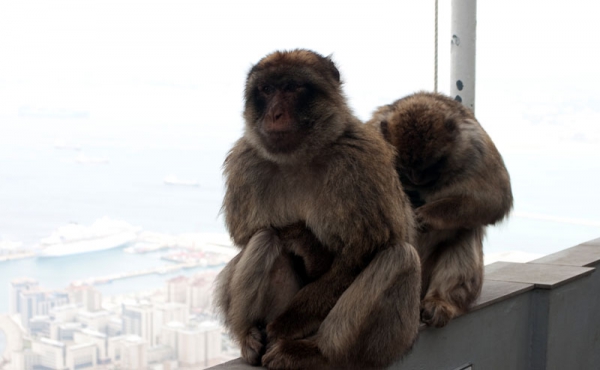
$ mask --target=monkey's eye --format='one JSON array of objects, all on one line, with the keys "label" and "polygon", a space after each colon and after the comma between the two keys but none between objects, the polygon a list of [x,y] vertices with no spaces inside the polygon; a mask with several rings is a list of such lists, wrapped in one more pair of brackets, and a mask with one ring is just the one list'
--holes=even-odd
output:
[{"label": "monkey's eye", "polygon": [[287,92],[292,92],[298,89],[299,86],[294,82],[288,82],[283,86],[283,90]]},{"label": "monkey's eye", "polygon": [[261,87],[260,86],[260,91],[267,95],[272,94],[275,90],[275,88],[273,86],[269,85],[265,85]]}]

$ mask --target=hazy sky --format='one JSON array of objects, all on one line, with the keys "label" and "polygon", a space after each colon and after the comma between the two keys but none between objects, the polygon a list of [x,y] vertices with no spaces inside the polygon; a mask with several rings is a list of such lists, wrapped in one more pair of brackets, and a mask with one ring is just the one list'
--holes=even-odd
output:
[{"label": "hazy sky", "polygon": [[[253,63],[275,49],[309,48],[333,57],[340,68],[350,102],[359,117],[366,120],[374,109],[415,91],[433,89],[434,1],[399,0],[395,1],[143,1],[2,1],[0,8],[0,145],[18,145],[21,141],[53,134],[52,128],[9,127],[7,123],[23,106],[60,108],[91,111],[87,127],[68,127],[55,138],[68,140],[70,131],[95,138],[121,136],[123,146],[147,143],[196,147],[215,145],[223,154],[241,131],[242,94],[245,75]],[[599,226],[600,220],[581,209],[600,209],[600,197],[590,184],[600,182],[600,70],[600,3],[582,0],[540,1],[478,1],[476,115],[509,162],[517,199],[516,215],[536,218],[535,212]],[[441,92],[449,92],[450,30],[450,0],[440,0],[439,75]],[[551,167],[540,167],[537,161],[550,155],[559,159]],[[585,204],[574,202],[570,196],[576,191],[591,200]],[[214,156],[215,168],[223,158]]]},{"label": "hazy sky", "polygon": [[[119,1],[1,1],[0,9],[0,114],[27,100],[33,105],[60,104],[67,106],[105,105],[126,115],[129,107],[158,110],[154,116],[180,110],[189,111],[190,117],[205,117],[194,129],[207,133],[240,126],[241,94],[245,72],[262,56],[274,50],[302,47],[333,55],[341,70],[352,105],[361,118],[366,119],[374,108],[417,90],[433,88],[433,69],[434,1],[166,1],[137,2]],[[478,1],[476,113],[501,146],[525,147],[577,143],[573,151],[589,144],[600,145],[600,115],[598,90],[600,57],[600,4],[589,1]],[[440,0],[440,89],[449,91],[450,0]],[[114,92],[114,85],[149,82],[195,86],[194,94],[153,95],[151,91],[122,88]],[[523,128],[527,140],[506,134],[506,128]],[[534,120],[548,124],[544,135],[535,135],[540,126],[529,126]],[[17,81],[24,81],[34,84],[21,89],[7,85]]]}]

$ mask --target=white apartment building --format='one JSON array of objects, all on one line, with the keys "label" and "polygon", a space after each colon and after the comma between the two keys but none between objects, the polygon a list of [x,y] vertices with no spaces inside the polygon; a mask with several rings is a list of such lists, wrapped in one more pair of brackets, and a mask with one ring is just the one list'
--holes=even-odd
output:
[{"label": "white apartment building", "polygon": [[68,304],[51,308],[49,314],[57,321],[66,322],[70,322],[74,321],[78,313],[81,309],[78,305],[74,304]]},{"label": "white apartment building", "polygon": [[167,302],[174,302],[188,304],[188,291],[189,279],[184,276],[179,276],[174,278],[167,281]]},{"label": "white apartment building", "polygon": [[[76,319],[79,323],[80,322],[90,329],[104,333],[106,333],[108,330],[109,323],[112,317],[110,312],[101,310],[92,312],[93,311],[84,311],[80,310],[77,314]],[[118,325],[123,325],[120,321]]]},{"label": "white apartment building", "polygon": [[102,363],[107,362],[109,359],[107,345],[108,347],[108,339],[106,334],[90,329],[82,329],[81,331],[74,333],[74,342],[77,344],[93,343],[96,347],[96,352],[97,362]]},{"label": "white apartment building", "polygon": [[123,303],[122,310],[122,333],[125,335],[136,335],[144,339],[151,347],[157,345],[157,338],[159,334],[155,329],[157,328],[157,323],[155,322],[154,307],[148,303],[129,302],[127,303]]},{"label": "white apartment building", "polygon": [[90,369],[94,369],[97,365],[97,348],[96,344],[92,343],[82,343],[84,344],[79,344],[68,346],[66,350],[66,365],[69,370]]},{"label": "white apartment building", "polygon": [[218,358],[221,354],[221,329],[219,324],[215,322],[206,322],[196,326],[190,326],[177,330],[177,353],[178,359],[183,366],[208,366],[211,360]]},{"label": "white apartment building", "polygon": [[168,346],[172,348],[176,351],[178,350],[178,334],[179,330],[185,329],[185,325],[181,322],[169,322],[163,326],[161,330],[161,334],[160,343],[164,345]]},{"label": "white apartment building", "polygon": [[126,336],[117,336],[115,337],[109,337],[107,340],[107,355],[111,362],[115,363],[120,362],[122,354],[122,343],[125,337]]},{"label": "white apartment building", "polygon": [[121,344],[121,366],[123,369],[134,370],[145,370],[148,365],[148,359],[147,355],[148,349],[148,344],[142,337],[131,335],[122,339]]},{"label": "white apartment building", "polygon": [[84,307],[87,311],[94,312],[102,310],[102,296],[100,292],[92,287],[88,287],[90,288],[83,291],[83,303]]},{"label": "white apartment building", "polygon": [[29,278],[13,279],[10,284],[10,294],[9,298],[10,310],[10,314],[15,314],[20,313],[21,302],[20,299],[20,293],[24,291],[35,289],[39,287],[39,283],[37,280]]},{"label": "white apartment building", "polygon": [[189,307],[183,303],[171,302],[155,305],[155,311],[156,319],[158,327],[157,333],[163,325],[172,322],[179,322],[186,323],[189,318]]},{"label": "white apartment building", "polygon": [[36,364],[52,370],[62,370],[66,367],[65,360],[65,344],[57,341],[45,338],[40,338],[42,339],[32,341],[32,352],[36,354]]},{"label": "white apartment building", "polygon": [[212,298],[212,283],[204,279],[197,279],[189,285],[189,302],[190,308],[195,309],[201,309],[203,310],[211,308]]},{"label": "white apartment building", "polygon": [[79,286],[70,286],[67,290],[69,297],[70,302],[82,305],[85,310],[93,312],[97,311],[102,309],[102,297],[101,293],[92,286],[86,285]]}]

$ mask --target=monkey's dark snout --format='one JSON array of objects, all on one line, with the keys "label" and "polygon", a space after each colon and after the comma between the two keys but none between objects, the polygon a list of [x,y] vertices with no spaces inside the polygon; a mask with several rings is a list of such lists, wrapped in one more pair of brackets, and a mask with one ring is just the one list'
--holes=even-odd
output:
[{"label": "monkey's dark snout", "polygon": [[292,130],[292,124],[283,112],[279,112],[281,113],[271,114],[267,115],[263,125],[263,129],[265,133],[270,134],[284,134]]}]

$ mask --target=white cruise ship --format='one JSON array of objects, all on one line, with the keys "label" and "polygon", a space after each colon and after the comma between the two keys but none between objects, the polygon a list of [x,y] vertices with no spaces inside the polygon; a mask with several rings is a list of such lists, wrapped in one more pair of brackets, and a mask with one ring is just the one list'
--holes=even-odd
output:
[{"label": "white cruise ship", "polygon": [[49,237],[42,239],[38,247],[41,251],[39,256],[43,257],[56,257],[100,251],[120,247],[126,245],[136,240],[140,228],[137,228],[123,221],[112,220],[108,218],[103,218],[96,221],[90,226],[85,226],[77,224],[70,224],[59,228]]}]

